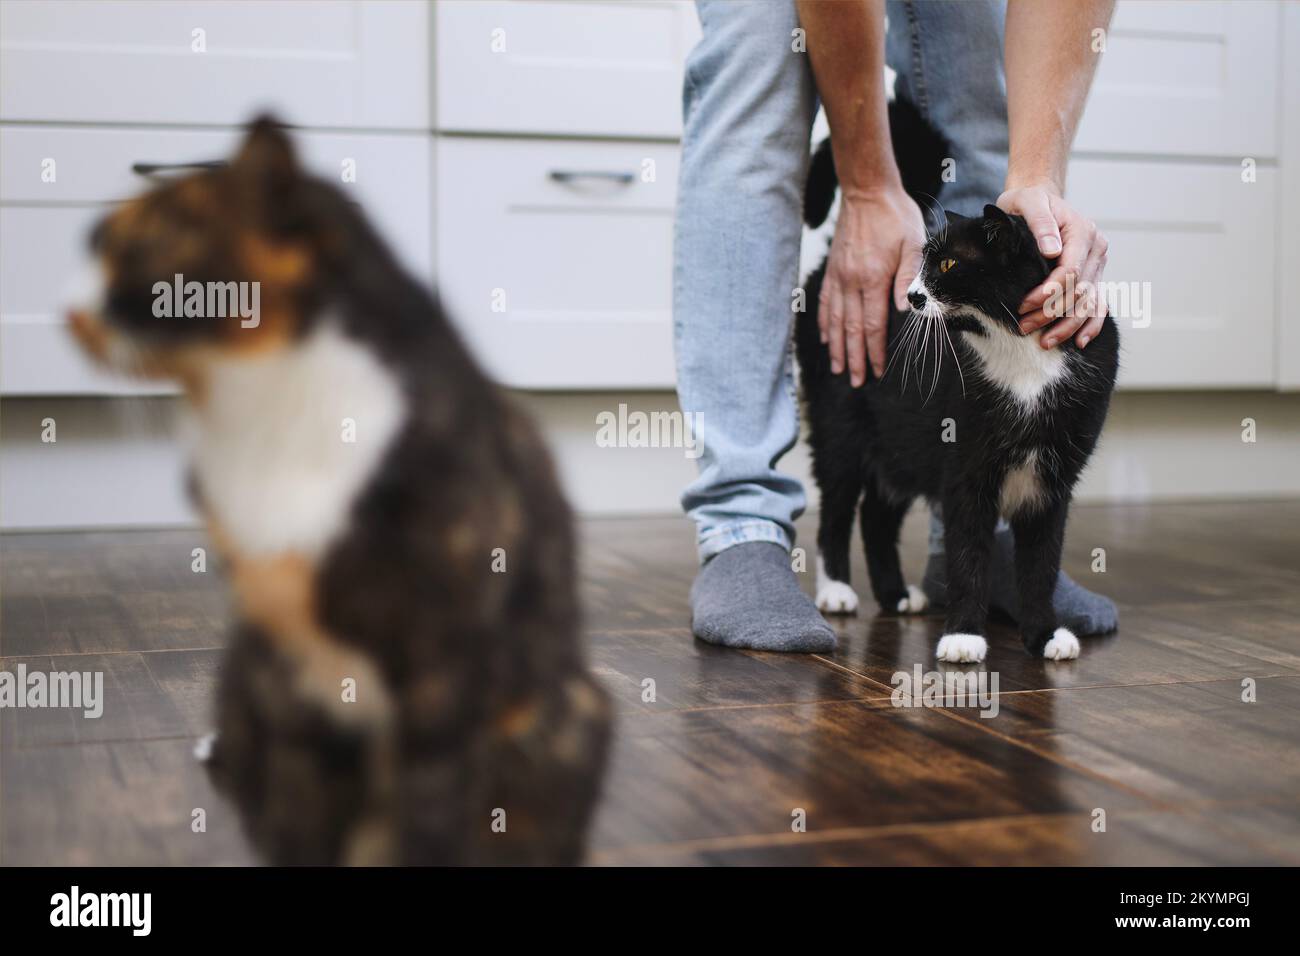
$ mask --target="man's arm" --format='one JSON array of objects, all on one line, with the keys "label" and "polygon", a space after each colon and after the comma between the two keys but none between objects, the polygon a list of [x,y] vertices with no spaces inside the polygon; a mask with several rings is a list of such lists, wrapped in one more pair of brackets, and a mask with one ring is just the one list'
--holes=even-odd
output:
[{"label": "man's arm", "polygon": [[[1020,306],[1021,329],[1028,332],[1056,322],[1041,338],[1046,349],[1074,335],[1081,348],[1100,331],[1107,311],[1095,288],[1106,265],[1107,242],[1094,224],[1063,200],[1068,155],[1100,55],[1093,48],[1093,30],[1108,26],[1115,0],[1009,0],[1006,19],[1005,51],[1010,149],[1006,189],[997,202],[1002,209],[1023,215],[1037,238],[1041,254],[1059,261],[1044,285],[1032,291]],[[1048,301],[1059,290],[1065,290],[1064,296]]]},{"label": "man's arm", "polygon": [[819,302],[819,330],[830,351],[832,371],[838,375],[847,364],[854,387],[864,383],[868,358],[877,379],[884,374],[890,291],[901,310],[907,308],[905,290],[918,268],[925,234],[921,211],[905,192],[893,157],[884,84],[884,49],[885,15],[883,0],[854,0],[850,2],[796,1],[815,77],[832,133],[832,147],[841,193],[841,206]]}]

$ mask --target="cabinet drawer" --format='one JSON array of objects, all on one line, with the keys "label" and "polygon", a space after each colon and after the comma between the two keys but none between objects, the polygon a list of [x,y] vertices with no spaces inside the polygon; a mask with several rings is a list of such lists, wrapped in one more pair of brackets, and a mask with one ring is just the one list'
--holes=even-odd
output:
[{"label": "cabinet drawer", "polygon": [[681,94],[685,57],[699,35],[699,23],[692,4],[678,0],[559,2],[555,0],[497,0],[473,3],[438,3],[435,8],[436,126],[442,130],[645,137],[677,137],[681,129]]},{"label": "cabinet drawer", "polygon": [[0,120],[231,125],[247,121],[256,110],[273,109],[285,121],[308,126],[427,128],[429,118],[429,5],[398,0],[244,0],[187,0],[163,3],[145,0],[7,0],[0,5]]},{"label": "cabinet drawer", "polygon": [[[170,163],[227,157],[238,144],[243,131],[182,131],[0,127],[0,392],[7,394],[134,394],[159,388],[115,379],[98,372],[83,359],[65,332],[61,298],[68,279],[85,260],[85,238],[89,228],[108,205],[141,191],[149,183],[130,171],[136,161]],[[355,195],[404,264],[424,281],[432,279],[430,141],[417,135],[298,133],[294,138],[305,166]],[[343,163],[355,170],[355,182],[343,182]]]},{"label": "cabinet drawer", "polygon": [[169,393],[176,390],[167,383],[137,382],[99,370],[84,357],[67,330],[60,300],[70,277],[85,265],[86,234],[103,209],[90,205],[62,207],[0,206],[0,395],[67,394],[105,394],[112,395]]},{"label": "cabinet drawer", "polygon": [[677,147],[660,144],[480,140],[443,137],[438,142],[437,236],[438,282],[447,305],[481,360],[506,385],[529,388],[614,388],[670,386],[674,380],[671,328],[672,230],[678,159]]},{"label": "cabinet drawer", "polygon": [[[1070,199],[1096,219],[1111,243],[1105,282],[1126,284],[1145,307],[1143,316],[1119,316],[1122,345],[1120,385],[1139,388],[1268,387],[1274,386],[1275,265],[1276,170],[1260,167],[1257,182],[1244,183],[1237,165],[1150,163],[1075,159],[1070,168]],[[1149,282],[1149,302],[1142,285]]]},{"label": "cabinet drawer", "polygon": [[1280,4],[1267,0],[1242,0],[1184,3],[1121,0],[1116,9],[1103,56],[1075,144],[1076,149],[1091,152],[1168,154],[1200,156],[1267,157],[1277,156],[1277,128]]}]

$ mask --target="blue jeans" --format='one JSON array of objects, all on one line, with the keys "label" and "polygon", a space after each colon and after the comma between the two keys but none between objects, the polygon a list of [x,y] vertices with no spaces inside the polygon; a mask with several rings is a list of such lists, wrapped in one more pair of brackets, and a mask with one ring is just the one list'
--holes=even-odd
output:
[{"label": "blue jeans", "polygon": [[[791,333],[802,227],[801,212],[811,133],[818,102],[807,54],[792,52],[793,32],[798,26],[794,0],[696,0],[704,36],[688,58],[684,86],[684,127],[674,249],[674,330],[679,401],[683,411],[700,414],[700,474],[681,496],[684,509],[696,523],[701,561],[739,542],[769,541],[791,549],[795,523],[807,501],[801,483],[775,469],[779,459],[797,442],[799,422],[792,362]],[[1008,140],[1002,46],[1005,6],[1000,0],[890,0],[885,59],[897,73],[896,93],[914,102],[951,143],[956,181],[945,184],[942,200],[946,208],[975,215],[1001,192],[1006,170]]]}]

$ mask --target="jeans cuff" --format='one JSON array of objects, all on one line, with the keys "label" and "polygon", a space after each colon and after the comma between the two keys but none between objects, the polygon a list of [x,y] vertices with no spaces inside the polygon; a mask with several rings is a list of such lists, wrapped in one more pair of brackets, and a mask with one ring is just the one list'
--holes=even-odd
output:
[{"label": "jeans cuff", "polygon": [[700,561],[703,563],[717,554],[736,545],[753,542],[767,542],[779,545],[788,552],[792,547],[793,543],[789,534],[779,525],[767,520],[746,520],[725,525],[711,530],[700,537],[698,544]]}]

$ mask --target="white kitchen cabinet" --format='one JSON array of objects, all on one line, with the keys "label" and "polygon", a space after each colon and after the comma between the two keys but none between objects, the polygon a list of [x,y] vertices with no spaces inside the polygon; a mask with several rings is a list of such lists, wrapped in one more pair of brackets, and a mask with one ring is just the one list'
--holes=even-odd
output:
[{"label": "white kitchen cabinet", "polygon": [[1131,388],[1260,388],[1274,385],[1274,336],[1276,253],[1272,238],[1276,223],[1277,170],[1260,167],[1255,182],[1244,182],[1236,165],[1197,163],[1161,164],[1121,160],[1075,159],[1070,167],[1069,196],[1095,219],[1111,243],[1105,282],[1112,287],[1111,302],[1128,297],[1128,314],[1117,314],[1122,343],[1120,385]]},{"label": "white kitchen cabinet", "polygon": [[668,387],[674,381],[671,328],[672,227],[678,164],[678,147],[669,144],[488,139],[443,137],[438,141],[437,238],[439,284],[450,311],[479,357],[501,382],[520,388],[605,388]]},{"label": "white kitchen cabinet", "polygon": [[[224,158],[237,148],[243,131],[36,127],[0,127],[0,392],[6,395],[43,394],[141,394],[168,390],[166,386],[132,382],[97,371],[81,354],[65,330],[62,298],[68,282],[86,260],[85,239],[90,226],[113,204],[148,187],[149,180],[131,171],[137,162],[171,164]],[[357,199],[408,269],[427,281],[431,280],[431,142],[425,137],[400,134],[297,132],[293,137],[304,164]],[[355,181],[343,181],[343,163],[355,170]],[[52,159],[55,178],[43,175]]]},{"label": "white kitchen cabinet", "polygon": [[429,127],[429,4],[402,0],[187,0],[178,3],[149,0],[7,0],[0,4],[0,121],[231,125],[246,122],[257,110],[272,110],[284,121],[306,126],[364,128],[419,129]]},{"label": "white kitchen cabinet", "polygon": [[[437,283],[471,345],[493,373],[509,386],[544,389],[663,388],[672,386],[671,258],[683,63],[700,29],[692,4],[683,0],[556,0],[267,2],[6,1],[0,4],[0,391],[9,394],[113,392],[120,389],[87,368],[65,339],[56,305],[62,276],[79,257],[85,227],[101,209],[141,187],[133,162],[175,162],[224,156],[238,142],[238,124],[265,105],[303,127],[297,138],[313,167],[336,179],[341,156],[358,159],[356,193],[408,267]],[[1300,387],[1300,339],[1277,276],[1295,259],[1300,143],[1296,95],[1300,37],[1295,7],[1262,0],[1192,3],[1121,0],[1077,145],[1070,195],[1113,239],[1108,281],[1150,283],[1152,325],[1125,329],[1125,388]],[[1241,183],[1241,159],[1255,160],[1257,182]],[[41,181],[41,164],[57,161],[57,182]],[[207,52],[193,52],[194,30],[202,30]]]},{"label": "white kitchen cabinet", "polygon": [[1256,159],[1277,156],[1278,67],[1281,51],[1279,24],[1283,4],[1268,0],[1203,0],[1199,2],[1169,2],[1165,0],[1121,0],[1116,8],[1105,49],[1075,144],[1077,151],[1129,154],[1252,157]]},{"label": "white kitchen cabinet", "polygon": [[1300,390],[1300,306],[1294,293],[1297,273],[1300,269],[1300,3],[1291,2],[1285,7],[1283,17],[1283,44],[1290,55],[1283,59],[1281,127],[1283,167],[1280,176],[1280,193],[1278,205],[1278,267],[1275,284],[1277,299],[1277,367],[1278,385],[1285,390]]},{"label": "white kitchen cabinet", "polygon": [[485,0],[473,3],[445,2],[436,3],[436,126],[444,131],[665,138],[681,135],[681,84],[685,58],[700,33],[693,4],[679,0],[601,0],[597,2],[563,2],[559,0]]}]

